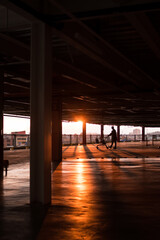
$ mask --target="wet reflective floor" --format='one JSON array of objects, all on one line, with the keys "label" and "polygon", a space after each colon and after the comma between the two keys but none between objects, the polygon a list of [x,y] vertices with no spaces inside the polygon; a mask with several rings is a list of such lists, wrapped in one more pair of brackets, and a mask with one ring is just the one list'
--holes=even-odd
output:
[{"label": "wet reflective floor", "polygon": [[29,163],[22,163],[20,164],[14,164],[9,166],[8,175],[4,179],[0,181],[0,240],[30,240],[35,239],[37,234],[39,230],[46,212],[45,208],[41,206],[30,206],[29,203]]},{"label": "wet reflective floor", "polygon": [[131,240],[145,240],[160,239],[159,231],[160,227],[160,159],[134,159],[119,158],[106,159],[86,159],[66,160],[62,162],[52,176],[52,205],[47,214],[37,240],[65,239],[78,240],[83,239],[92,240],[96,239]]},{"label": "wet reflective floor", "polygon": [[99,157],[108,158],[112,158],[116,157],[121,158],[135,158],[160,157],[160,149],[158,143],[154,145],[152,145],[146,146],[146,143],[142,142],[119,142],[118,145],[117,149],[106,149],[106,147],[100,145],[97,150],[97,147],[96,149],[97,144],[88,144],[85,146],[81,145],[71,146],[64,146],[63,149],[63,159],[67,159],[70,158],[74,159],[83,158],[90,158],[88,159],[95,158],[101,158]]},{"label": "wet reflective floor", "polygon": [[[16,150],[12,152],[5,152],[5,156],[9,159],[10,164],[14,156],[13,164],[9,165],[8,174],[0,184],[0,240],[53,240],[65,239],[78,240],[84,239],[89,240],[101,239],[116,240],[159,240],[160,218],[160,158],[153,157],[139,157],[134,154],[132,158],[130,153],[140,154],[145,155],[143,151],[147,151],[154,155],[155,153],[154,149],[139,148],[138,145],[123,149],[119,145],[117,150],[106,150],[103,145],[98,151],[94,145],[87,145],[86,147],[80,146],[64,147],[65,158],[52,175],[52,205],[48,210],[41,206],[29,206],[29,150],[22,151]],[[157,154],[160,150],[156,149]]]}]

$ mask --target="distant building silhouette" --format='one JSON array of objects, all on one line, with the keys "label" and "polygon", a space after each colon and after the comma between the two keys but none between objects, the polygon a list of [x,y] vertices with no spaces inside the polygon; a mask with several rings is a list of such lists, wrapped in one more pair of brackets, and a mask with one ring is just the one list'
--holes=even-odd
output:
[{"label": "distant building silhouette", "polygon": [[26,135],[26,131],[18,131],[16,132],[11,132],[11,134],[10,134],[5,135],[4,133],[3,140],[3,144],[4,148],[14,146],[26,146],[28,141],[28,135]]},{"label": "distant building silhouette", "polygon": [[133,132],[134,135],[137,135],[141,133],[140,129],[134,129]]},{"label": "distant building silhouette", "polygon": [[141,133],[140,129],[134,129],[133,131],[128,134],[131,135],[137,135],[141,134]]}]

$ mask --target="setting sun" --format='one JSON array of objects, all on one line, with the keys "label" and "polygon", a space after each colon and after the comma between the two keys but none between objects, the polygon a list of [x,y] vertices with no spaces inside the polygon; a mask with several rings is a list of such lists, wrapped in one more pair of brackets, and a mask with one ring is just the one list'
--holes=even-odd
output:
[{"label": "setting sun", "polygon": [[77,121],[78,123],[83,124],[83,122],[84,121],[81,120]]}]

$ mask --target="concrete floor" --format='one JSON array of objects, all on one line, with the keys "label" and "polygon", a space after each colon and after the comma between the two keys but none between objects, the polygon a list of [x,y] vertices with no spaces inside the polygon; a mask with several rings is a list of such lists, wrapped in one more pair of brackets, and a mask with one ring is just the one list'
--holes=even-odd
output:
[{"label": "concrete floor", "polygon": [[[63,148],[63,161],[52,175],[52,205],[48,210],[40,206],[30,207],[29,202],[29,164],[27,161],[29,154],[28,150],[24,150],[24,156],[25,160],[21,163],[16,163],[23,160],[23,152],[19,152],[14,151],[14,156],[17,156],[15,164],[10,165],[7,178],[6,176],[0,186],[0,239],[3,240],[28,240],[32,239],[43,240],[59,239],[63,240],[68,239],[78,240],[83,239],[92,240],[96,239],[121,240],[159,240],[160,214],[160,208],[159,204],[160,200],[160,158],[154,157],[144,157],[147,150],[150,155],[156,155],[160,150],[154,147],[150,149],[139,145],[134,145],[121,149],[120,144],[117,150],[106,150],[103,145],[98,151],[93,144],[85,147],[81,146],[76,147],[72,146]],[[131,157],[127,156],[129,151],[129,154],[136,153]],[[11,162],[11,151],[8,155]],[[143,157],[136,155],[141,153]]]},{"label": "concrete floor", "polygon": [[14,164],[9,167],[8,175],[4,179],[0,181],[0,240],[30,240],[35,239],[44,218],[46,212],[46,208],[41,206],[30,206],[29,203],[29,163],[21,163],[17,164]]},{"label": "concrete floor", "polygon": [[102,159],[81,159],[77,160],[70,160],[62,162],[52,176],[52,205],[49,210],[39,234],[38,240],[64,239],[78,240],[83,239],[92,240],[97,239],[132,240],[146,240],[159,239],[160,215],[160,208],[159,204],[160,200],[160,159]]},{"label": "concrete floor", "polygon": [[[140,142],[120,142],[122,143],[118,143],[118,146],[116,150],[108,150],[103,146],[99,146],[99,149],[96,148],[97,144],[89,144],[85,146],[81,145],[71,146],[63,146],[62,152],[63,156],[62,160],[69,159],[90,158],[88,159],[95,158],[112,158],[116,157],[121,158],[141,158],[156,157],[160,157],[160,147],[159,149],[160,144],[159,142],[155,142],[153,146],[152,145],[146,146],[146,143]],[[4,151],[4,159],[8,159],[10,163],[11,164],[24,163],[29,162],[30,156],[30,150],[28,149],[21,149],[17,150],[8,150]]]},{"label": "concrete floor", "polygon": [[130,142],[126,143],[124,142],[120,142],[122,143],[118,143],[118,146],[116,150],[112,150],[108,149],[108,151],[105,146],[99,146],[99,147],[98,151],[96,147],[98,145],[94,144],[90,144],[85,146],[81,145],[75,146],[67,146],[63,147],[63,158],[64,160],[69,158],[70,159],[87,158],[91,159],[92,158],[115,158],[113,157],[120,158],[137,158],[160,157],[160,149],[158,148],[158,144],[146,146],[146,144],[142,142]]}]

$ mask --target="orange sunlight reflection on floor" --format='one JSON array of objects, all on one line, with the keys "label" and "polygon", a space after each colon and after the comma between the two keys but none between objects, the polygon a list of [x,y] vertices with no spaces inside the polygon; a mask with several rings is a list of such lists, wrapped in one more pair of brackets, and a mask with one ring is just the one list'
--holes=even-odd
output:
[{"label": "orange sunlight reflection on floor", "polygon": [[76,167],[77,173],[76,178],[77,176],[77,180],[76,185],[78,189],[77,188],[77,192],[79,188],[80,194],[85,190],[86,190],[86,188],[84,176],[83,162],[78,162],[80,163],[77,163]]}]

